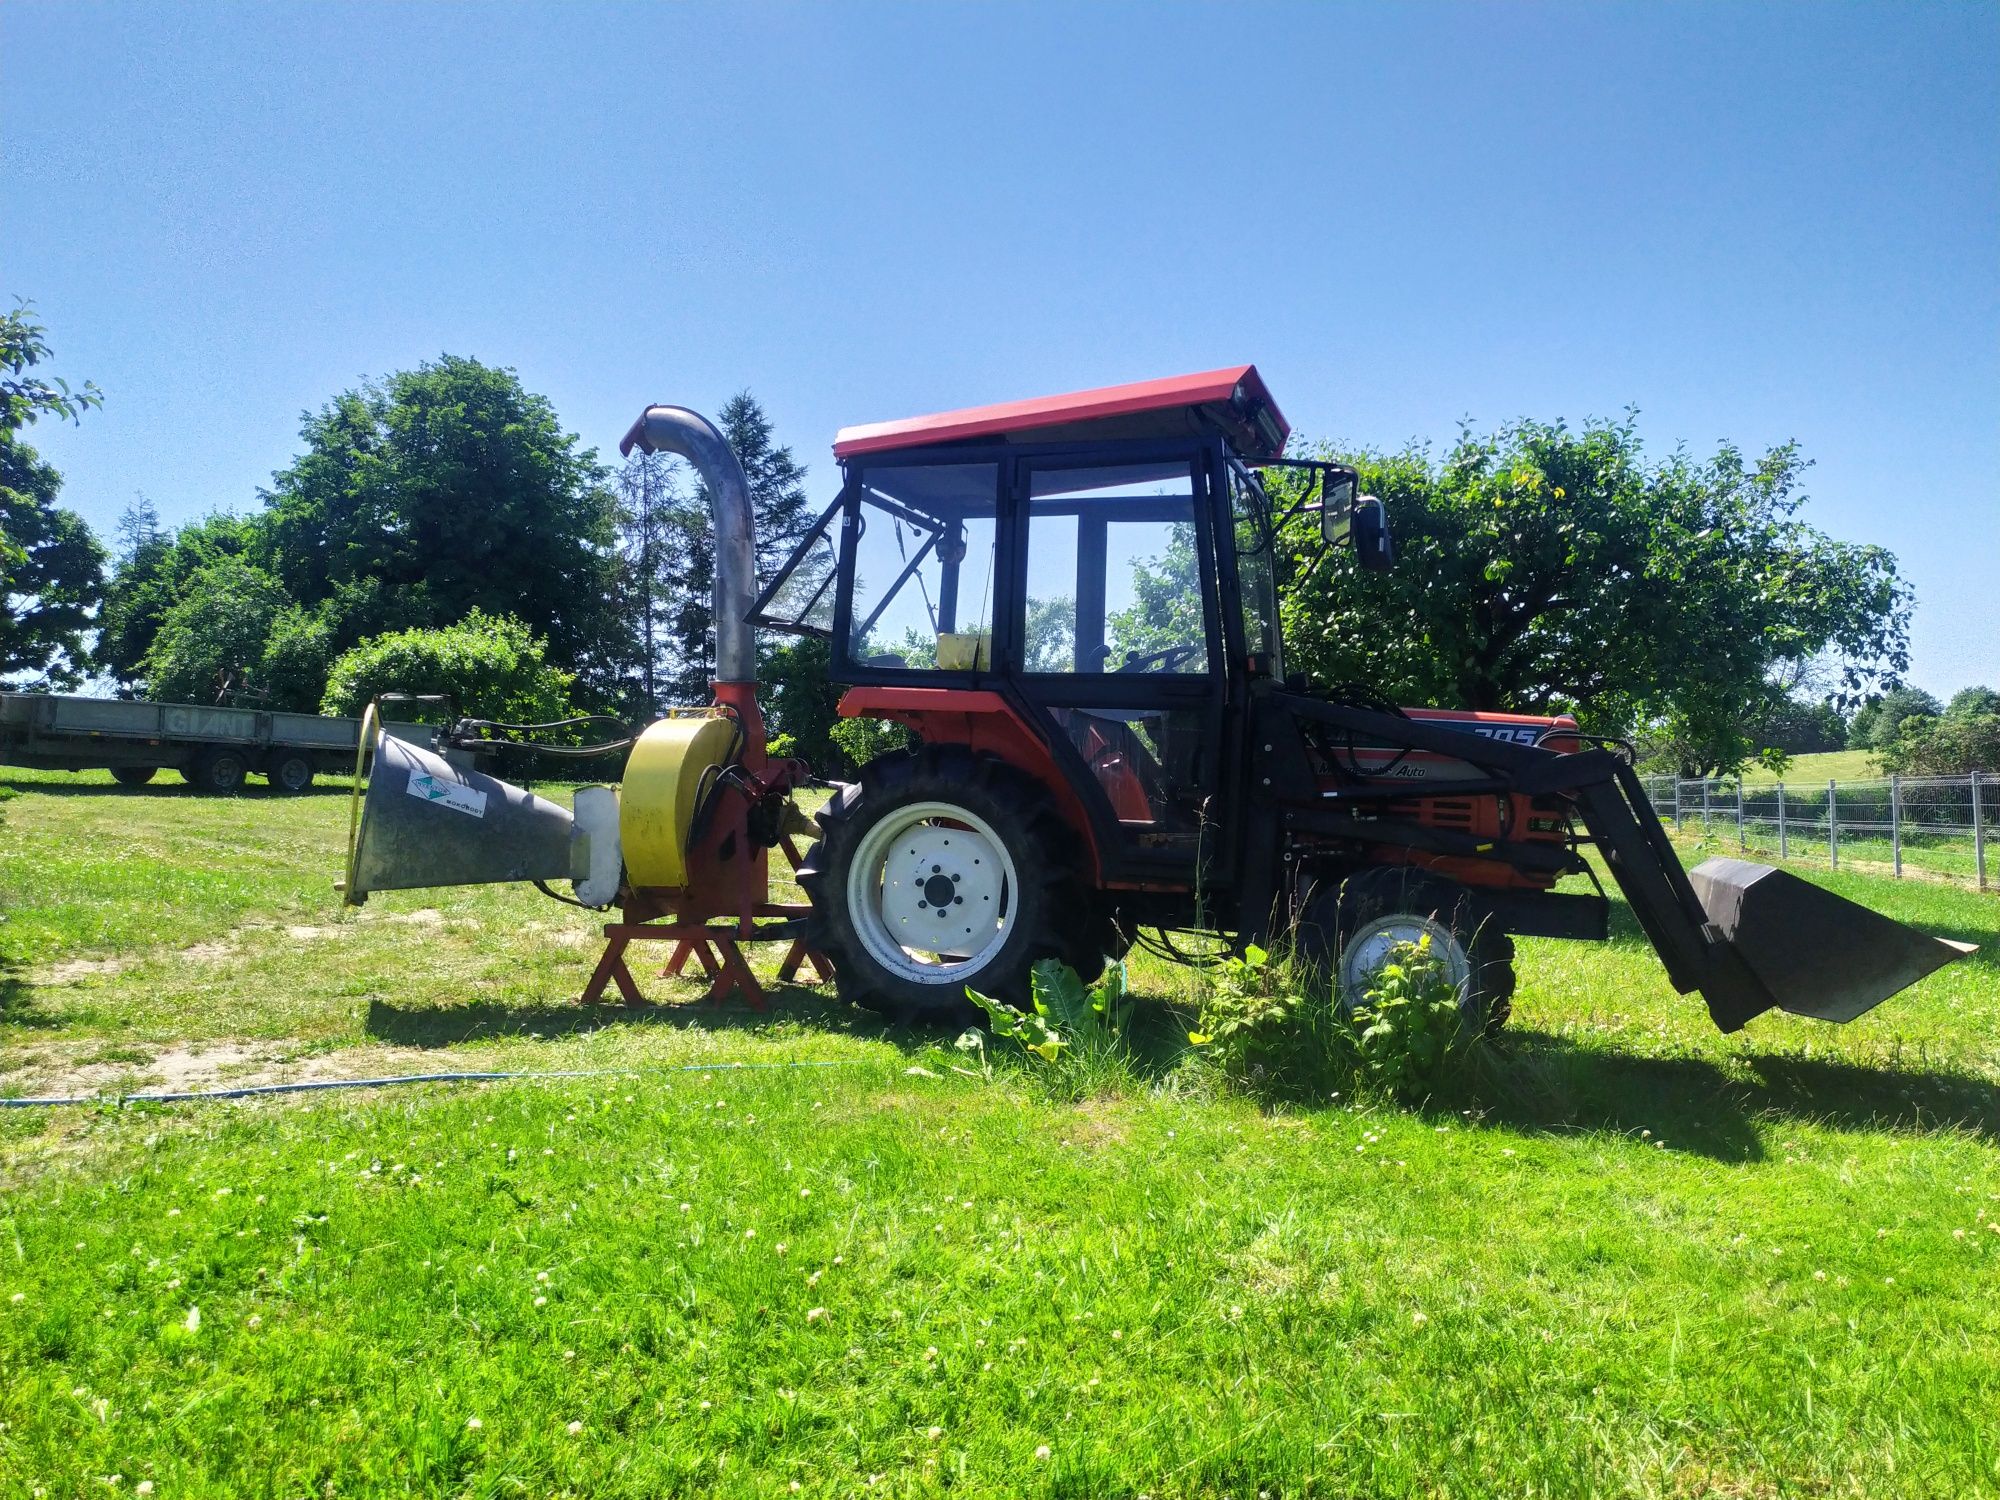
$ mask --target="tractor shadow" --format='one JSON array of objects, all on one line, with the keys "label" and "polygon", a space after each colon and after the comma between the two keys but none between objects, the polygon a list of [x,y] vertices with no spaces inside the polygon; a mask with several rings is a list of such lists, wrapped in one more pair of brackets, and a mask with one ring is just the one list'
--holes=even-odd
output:
[{"label": "tractor shadow", "polygon": [[1668,1151],[1690,1152],[1728,1163],[1764,1160],[1763,1130],[1786,1121],[1850,1131],[1968,1134],[1987,1142],[2000,1141],[2000,1084],[1964,1071],[1894,1068],[1776,1053],[1744,1055],[1737,1070],[1704,1058],[1635,1056],[1585,1047],[1553,1034],[1522,1028],[1486,1061],[1462,1097],[1434,1101],[1435,1113],[1471,1106],[1481,1123],[1530,1133],[1565,1134],[1614,1131],[1635,1136],[1645,1130]]},{"label": "tractor shadow", "polygon": [[739,1002],[718,1005],[695,999],[628,1006],[618,1003],[582,1004],[568,1000],[513,1005],[483,1002],[430,1007],[407,1007],[380,1000],[371,1001],[363,1024],[367,1034],[378,1040],[417,1049],[445,1048],[469,1042],[527,1037],[546,1039],[584,1035],[608,1028],[663,1027],[683,1030],[757,1032],[812,1031],[901,1040],[901,1029],[809,988],[774,987],[771,1009],[759,1012]]},{"label": "tractor shadow", "polygon": [[247,782],[239,792],[223,795],[202,793],[178,778],[177,774],[168,770],[153,782],[136,786],[96,782],[60,782],[0,777],[0,786],[25,795],[65,798],[86,797],[154,800],[261,801],[304,801],[329,797],[348,798],[351,789],[345,780],[318,782],[302,792],[275,791],[260,779]]}]

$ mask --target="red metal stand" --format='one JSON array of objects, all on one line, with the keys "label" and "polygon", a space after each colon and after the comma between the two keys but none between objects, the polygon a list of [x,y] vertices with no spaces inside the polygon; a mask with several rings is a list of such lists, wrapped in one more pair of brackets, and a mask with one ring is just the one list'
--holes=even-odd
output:
[{"label": "red metal stand", "polygon": [[[823,983],[833,975],[829,962],[792,931],[761,938],[753,919],[780,919],[797,923],[810,915],[810,906],[758,903],[738,917],[698,911],[692,898],[676,893],[627,890],[621,909],[623,920],[605,925],[606,946],[580,998],[580,1004],[600,1003],[608,986],[615,985],[626,1006],[651,1004],[642,993],[626,961],[626,949],[636,941],[670,941],[676,944],[660,974],[664,977],[681,977],[691,959],[699,963],[710,984],[701,1000],[719,1005],[738,994],[754,1011],[768,1010],[770,998],[742,952],[744,943],[785,941],[790,944],[777,972],[779,983],[795,983],[803,965],[811,964],[814,984]],[[785,836],[779,844],[795,870],[802,857],[792,839]],[[734,925],[709,925],[718,916]]]}]

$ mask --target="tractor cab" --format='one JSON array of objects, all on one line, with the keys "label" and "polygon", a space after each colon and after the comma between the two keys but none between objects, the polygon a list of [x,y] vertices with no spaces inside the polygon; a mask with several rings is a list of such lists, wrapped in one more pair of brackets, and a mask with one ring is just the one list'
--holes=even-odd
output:
[{"label": "tractor cab", "polygon": [[[853,685],[842,711],[899,720],[927,740],[965,738],[940,722],[945,715],[1007,738],[1047,767],[1064,813],[1091,847],[1098,879],[1189,885],[1200,855],[1216,877],[1234,860],[1213,834],[1238,762],[1247,684],[1284,675],[1275,575],[1276,512],[1257,471],[1280,458],[1289,427],[1251,365],[1186,377],[842,430],[835,444],[844,488],[755,606],[757,623],[826,637],[833,679]],[[1356,540],[1354,474],[1334,465],[1306,464],[1295,505],[1317,506],[1330,540]]]}]

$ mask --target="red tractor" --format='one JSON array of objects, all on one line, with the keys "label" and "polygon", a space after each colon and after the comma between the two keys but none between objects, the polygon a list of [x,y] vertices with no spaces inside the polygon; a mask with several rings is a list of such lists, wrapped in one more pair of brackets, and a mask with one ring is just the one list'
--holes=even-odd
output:
[{"label": "red tractor", "polygon": [[[1090,975],[1136,940],[1174,956],[1189,942],[1265,943],[1290,937],[1356,995],[1396,943],[1426,936],[1457,984],[1469,1023],[1493,1029],[1509,1014],[1515,935],[1604,940],[1610,903],[1601,890],[1555,891],[1565,874],[1595,882],[1595,849],[1681,992],[1700,990],[1725,1031],[1772,1007],[1845,1021],[1963,952],[1760,864],[1718,858],[1686,874],[1619,745],[1581,732],[1572,719],[1398,708],[1360,685],[1319,692],[1287,670],[1279,623],[1279,530],[1297,511],[1316,511],[1323,541],[1366,569],[1394,564],[1388,517],[1347,467],[1284,457],[1288,426],[1254,367],[1240,368],[843,430],[835,442],[842,489],[776,577],[752,599],[751,518],[736,460],[705,420],[675,407],[649,408],[623,445],[688,455],[717,500],[717,708],[733,728],[697,752],[686,729],[649,728],[633,758],[673,739],[671,784],[624,783],[623,854],[612,861],[599,820],[590,894],[626,910],[613,932],[702,941],[732,919],[736,939],[785,937],[829,963],[844,998],[900,1018],[958,1018],[967,989],[1019,997],[1035,961],[1055,957]],[[825,638],[844,714],[902,725],[911,743],[873,759],[817,813],[817,838],[798,860],[809,912],[768,905],[762,859],[801,828],[790,798],[805,769],[765,757],[750,624]],[[666,834],[686,858],[660,882],[639,875],[639,801],[691,808]],[[435,873],[350,858],[349,899]],[[545,875],[583,874],[575,833],[565,857],[549,824]],[[436,833],[400,798],[396,821],[428,848]],[[411,771],[435,789],[442,759]],[[489,864],[472,879],[527,878]]]}]

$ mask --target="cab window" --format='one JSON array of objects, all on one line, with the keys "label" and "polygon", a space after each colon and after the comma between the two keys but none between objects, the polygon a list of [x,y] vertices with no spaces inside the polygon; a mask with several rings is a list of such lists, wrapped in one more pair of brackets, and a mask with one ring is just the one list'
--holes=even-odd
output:
[{"label": "cab window", "polygon": [[848,653],[857,664],[889,670],[983,670],[991,665],[998,468],[992,463],[873,467],[859,475],[851,521],[855,561],[849,612]]},{"label": "cab window", "polygon": [[1035,468],[1028,485],[1027,585],[1022,624],[1023,671],[1041,674],[1106,675],[1112,674],[1201,675],[1211,671],[1198,555],[1192,471],[1187,461],[1088,468]]}]

